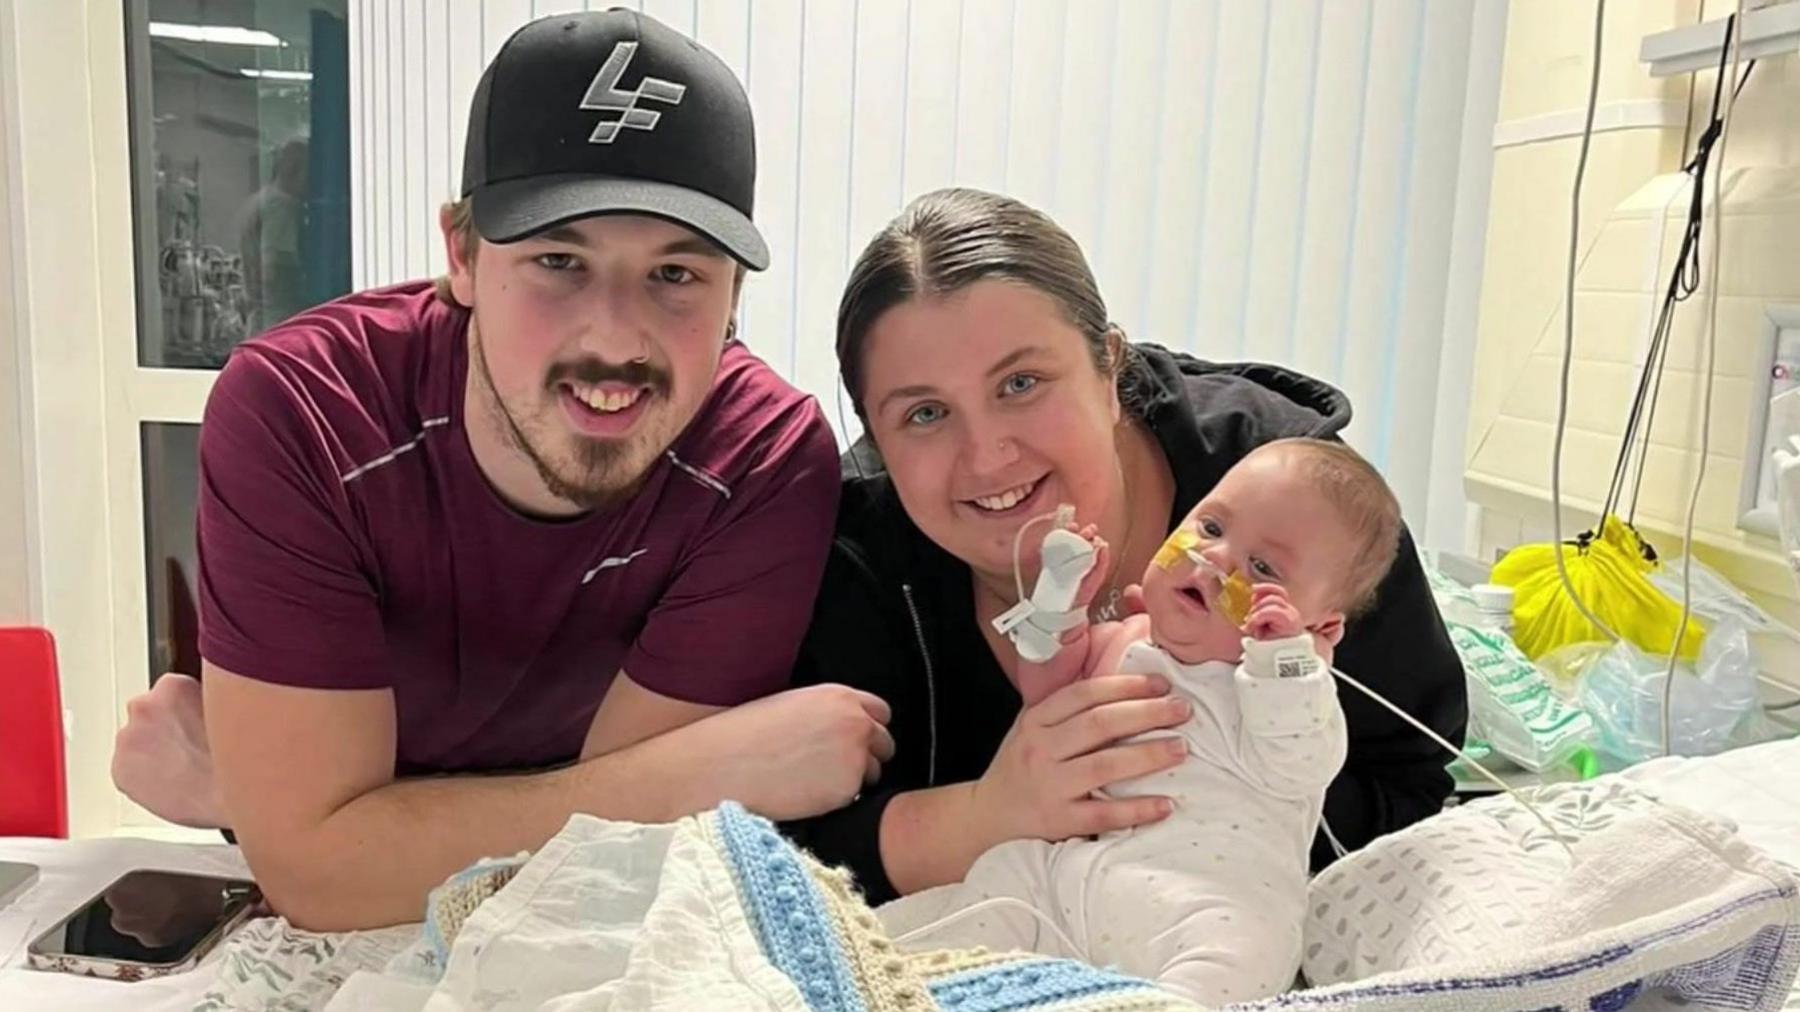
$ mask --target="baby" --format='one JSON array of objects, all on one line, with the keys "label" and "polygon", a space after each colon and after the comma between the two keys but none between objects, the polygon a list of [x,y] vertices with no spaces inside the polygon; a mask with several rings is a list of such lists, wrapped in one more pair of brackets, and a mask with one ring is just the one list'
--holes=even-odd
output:
[{"label": "baby", "polygon": [[1207,1006],[1267,997],[1287,989],[1298,971],[1310,845],[1318,828],[1324,792],[1343,764],[1347,736],[1328,662],[1349,617],[1368,604],[1396,554],[1400,527],[1398,504],[1378,473],[1351,450],[1334,442],[1289,438],[1261,446],[1233,467],[1172,533],[1143,577],[1144,614],[1090,626],[1084,613],[1106,571],[1107,547],[1092,530],[1054,530],[1046,537],[1040,579],[1032,597],[996,622],[1021,650],[1018,682],[1027,706],[1074,679],[1112,672],[1161,674],[1193,704],[1193,718],[1175,731],[1187,742],[1190,759],[1174,769],[1111,789],[1113,795],[1164,794],[1175,800],[1174,813],[1158,823],[1093,839],[1012,841],[984,853],[963,883],[911,895],[881,909],[888,930],[936,945],[984,945],[1074,958],[1139,976]]}]

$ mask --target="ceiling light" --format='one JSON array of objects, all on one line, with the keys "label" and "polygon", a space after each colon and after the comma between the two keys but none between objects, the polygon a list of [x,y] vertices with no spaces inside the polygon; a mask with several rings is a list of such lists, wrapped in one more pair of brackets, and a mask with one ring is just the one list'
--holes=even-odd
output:
[{"label": "ceiling light", "polygon": [[266,31],[227,25],[201,25],[165,22],[149,22],[149,33],[152,37],[174,39],[181,41],[267,47],[282,47],[287,44],[276,36]]}]

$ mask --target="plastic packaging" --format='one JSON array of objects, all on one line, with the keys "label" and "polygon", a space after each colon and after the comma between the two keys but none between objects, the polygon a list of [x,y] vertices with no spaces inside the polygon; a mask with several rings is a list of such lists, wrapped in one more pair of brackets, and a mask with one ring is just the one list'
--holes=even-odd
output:
[{"label": "plastic packaging", "polygon": [[[1763,715],[1757,684],[1756,665],[1745,624],[1728,617],[1716,623],[1703,644],[1697,665],[1678,664],[1671,701],[1670,750],[1679,755],[1708,755],[1789,733]],[[1649,654],[1628,643],[1607,645],[1579,644],[1543,658],[1544,666],[1574,677],[1579,702],[1598,729],[1598,748],[1627,765],[1662,755],[1662,700],[1668,657]]]},{"label": "plastic packaging", "polygon": [[[1800,632],[1782,622],[1754,603],[1739,589],[1716,571],[1696,559],[1692,563],[1690,587],[1693,614],[1709,621],[1718,622],[1737,619],[1751,635],[1765,634],[1778,635],[1800,642]],[[1678,605],[1681,601],[1683,572],[1688,563],[1682,556],[1665,561],[1650,577],[1654,585]]]},{"label": "plastic packaging", "polygon": [[1447,629],[1467,675],[1471,723],[1479,727],[1481,736],[1495,751],[1530,771],[1541,772],[1577,761],[1595,739],[1594,726],[1586,713],[1558,697],[1545,677],[1503,632],[1447,621]]},{"label": "plastic packaging", "polygon": [[1466,589],[1427,565],[1427,576],[1450,637],[1466,671],[1470,714],[1468,740],[1473,746],[1484,745],[1523,768],[1539,773],[1558,767],[1572,768],[1579,777],[1592,776],[1595,765],[1591,748],[1596,739],[1595,728],[1586,714],[1554,691],[1550,683],[1509,637],[1514,590],[1507,586],[1485,584]]}]

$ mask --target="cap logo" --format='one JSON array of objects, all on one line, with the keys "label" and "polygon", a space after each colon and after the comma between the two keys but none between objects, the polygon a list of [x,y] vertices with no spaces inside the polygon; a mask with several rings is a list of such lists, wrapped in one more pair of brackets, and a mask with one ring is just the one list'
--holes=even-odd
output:
[{"label": "cap logo", "polygon": [[637,107],[640,101],[652,101],[678,105],[686,92],[686,85],[648,76],[644,77],[634,90],[621,90],[618,85],[639,46],[637,42],[618,42],[595,75],[580,104],[579,109],[620,114],[618,119],[602,118],[589,137],[589,143],[612,144],[623,127],[651,131],[657,126],[662,113]]}]

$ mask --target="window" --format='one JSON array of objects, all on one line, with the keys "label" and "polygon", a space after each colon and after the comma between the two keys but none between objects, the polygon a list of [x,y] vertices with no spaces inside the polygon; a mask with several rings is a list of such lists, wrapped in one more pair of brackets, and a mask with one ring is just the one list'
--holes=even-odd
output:
[{"label": "window", "polygon": [[126,27],[138,297],[139,364],[146,367],[217,369],[240,341],[304,309],[350,289],[349,154],[346,0],[127,0]]}]

